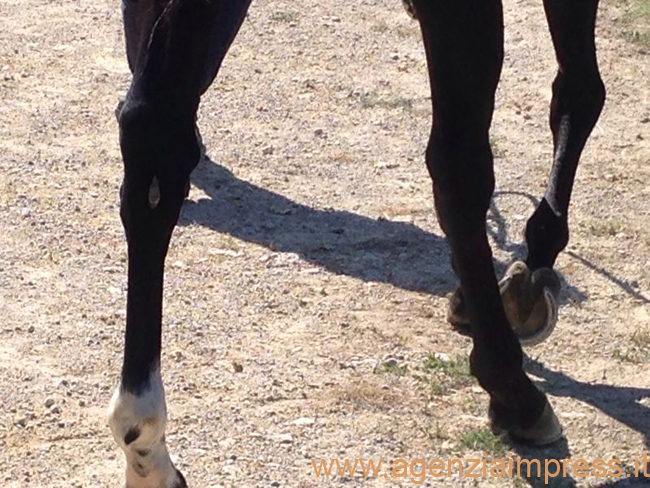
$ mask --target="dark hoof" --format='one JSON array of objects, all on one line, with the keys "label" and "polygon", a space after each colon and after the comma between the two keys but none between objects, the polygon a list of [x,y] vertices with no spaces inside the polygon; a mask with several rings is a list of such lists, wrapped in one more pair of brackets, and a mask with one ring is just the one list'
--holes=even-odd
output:
[{"label": "dark hoof", "polygon": [[540,447],[549,445],[554,443],[561,439],[563,435],[563,430],[561,425],[550,404],[547,402],[540,418],[531,428],[522,428],[512,427],[507,429],[499,426],[494,417],[494,412],[491,407],[489,414],[492,432],[497,435],[507,432],[511,439],[517,443]]},{"label": "dark hoof", "polygon": [[557,323],[557,300],[561,286],[559,279],[553,270],[546,268],[541,268],[531,273],[526,264],[518,260],[509,267],[500,283],[500,288],[503,305],[510,324],[522,345],[527,346],[534,346],[546,340],[551,334]]},{"label": "dark hoof", "polygon": [[[531,273],[525,263],[517,261],[509,267],[499,285],[503,304],[509,323],[523,346],[533,346],[542,342],[550,336],[557,323],[557,300],[561,286],[559,279],[553,270],[546,268],[539,269]],[[458,332],[464,335],[470,335],[470,322],[462,291],[459,287],[451,296],[448,311],[448,321]]]}]

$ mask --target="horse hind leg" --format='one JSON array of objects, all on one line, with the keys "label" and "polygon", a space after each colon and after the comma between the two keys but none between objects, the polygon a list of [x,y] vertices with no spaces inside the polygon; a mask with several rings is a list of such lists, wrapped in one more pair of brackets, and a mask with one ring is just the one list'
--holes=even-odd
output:
[{"label": "horse hind leg", "polygon": [[543,268],[552,269],[558,255],[566,246],[569,240],[568,213],[575,176],[583,149],[599,117],[605,101],[605,88],[599,72],[596,54],[595,37],[595,25],[599,0],[585,0],[578,2],[565,2],[561,0],[545,0],[544,5],[559,67],[554,83],[550,114],[550,127],[553,135],[554,149],[553,163],[545,196],[527,224],[526,237],[528,248],[527,266],[532,270]]}]

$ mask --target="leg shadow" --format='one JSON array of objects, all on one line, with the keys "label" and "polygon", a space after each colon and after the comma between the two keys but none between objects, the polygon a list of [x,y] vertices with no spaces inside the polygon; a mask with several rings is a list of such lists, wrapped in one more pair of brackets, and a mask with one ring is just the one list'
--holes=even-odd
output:
[{"label": "leg shadow", "polygon": [[536,383],[542,390],[556,396],[573,398],[593,406],[612,418],[643,435],[646,446],[650,448],[650,409],[639,402],[650,397],[650,388],[640,388],[580,382],[563,373],[550,370],[537,360],[527,357],[524,363],[524,368],[527,373],[543,380]]},{"label": "leg shadow", "polygon": [[510,444],[510,448],[518,455],[519,461],[523,461],[526,463],[520,465],[519,471],[514,473],[527,481],[534,488],[542,487],[549,488],[570,488],[578,486],[576,482],[567,468],[566,476],[564,476],[561,468],[563,460],[572,458],[567,440],[564,438],[550,446],[540,448],[515,444]]},{"label": "leg shadow", "polygon": [[248,242],[256,243],[276,252],[297,254],[304,260],[334,273],[351,276],[367,282],[389,283],[399,288],[443,296],[455,288],[456,278],[449,264],[449,251],[445,239],[408,223],[369,218],[345,211],[314,209],[235,177],[232,172],[206,157],[193,173],[192,182],[209,196],[196,202],[187,201],[184,207],[179,225],[197,224]]},{"label": "leg shadow", "polygon": [[[641,404],[641,400],[650,397],[650,389],[586,383],[575,380],[566,374],[550,370],[537,360],[525,357],[524,370],[531,375],[540,389],[555,396],[570,397],[596,407],[604,413],[643,435],[646,446],[650,448],[650,409]],[[566,438],[548,447],[540,448],[511,444],[510,448],[517,453],[520,458],[531,462],[531,470],[528,474],[522,467],[521,474],[533,487],[544,487],[565,488],[578,486],[576,481],[571,475],[572,469],[568,468],[566,472],[567,476],[554,475],[557,471],[557,464],[551,461],[555,460],[561,465],[563,459],[572,459]],[[602,488],[618,488],[640,486],[650,486],[650,479],[644,477],[641,471],[637,477],[634,471],[634,459],[621,459],[620,466],[624,472],[620,480],[608,481],[598,486]],[[533,463],[536,459],[540,463]]]}]

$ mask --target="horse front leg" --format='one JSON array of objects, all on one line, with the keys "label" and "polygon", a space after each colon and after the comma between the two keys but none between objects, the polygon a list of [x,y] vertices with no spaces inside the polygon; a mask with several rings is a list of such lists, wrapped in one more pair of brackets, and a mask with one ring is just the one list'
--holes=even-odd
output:
[{"label": "horse front leg", "polygon": [[545,196],[527,223],[526,234],[528,253],[526,261],[514,263],[507,272],[502,285],[502,296],[511,324],[524,344],[536,344],[547,338],[553,330],[558,318],[557,303],[561,286],[559,279],[553,269],[557,257],[569,242],[568,213],[575,176],[583,149],[604,105],[605,89],[598,68],[594,33],[598,4],[598,0],[587,0],[576,2],[565,2],[561,0],[545,0],[544,4],[559,67],[554,83],[550,114],[550,123],[554,144],[554,158]]},{"label": "horse front leg", "polygon": [[[218,2],[187,0],[160,1],[126,0],[126,8],[133,7],[133,11],[125,10],[125,25],[127,32],[127,49],[134,74],[128,94],[117,114],[120,128],[120,143],[124,167],[124,178],[121,191],[121,216],[128,244],[128,286],[126,327],[123,365],[120,384],[110,404],[109,424],[116,441],[125,453],[127,463],[126,488],[182,488],[188,485],[171,461],[165,442],[165,430],[167,418],[164,390],[161,375],[161,341],[164,264],[173,230],[178,220],[191,173],[201,157],[201,149],[195,128],[195,122],[201,96],[215,77],[221,63],[245,16],[250,0],[225,0]],[[149,18],[140,9],[146,4],[153,8],[165,5],[148,33]]]},{"label": "horse front leg", "polygon": [[500,0],[487,0],[478,3],[471,0],[415,0],[414,4],[422,30],[428,62],[433,104],[433,125],[427,153],[427,166],[432,177],[436,209],[441,226],[450,243],[454,268],[460,279],[474,343],[470,359],[472,373],[490,396],[490,418],[495,429],[504,429],[517,438],[536,444],[547,444],[555,441],[561,436],[562,430],[544,394],[535,387],[523,370],[521,346],[511,328],[502,303],[486,231],[486,216],[494,186],[493,158],[489,140],[489,132],[494,106],[494,99],[503,61],[503,14]]},{"label": "horse front leg", "polygon": [[161,372],[161,337],[164,264],[172,233],[179,216],[191,170],[199,159],[199,148],[193,130],[194,117],[189,113],[183,118],[172,117],[157,109],[156,104],[144,103],[130,93],[120,114],[121,143],[125,172],[121,193],[121,216],[128,244],[128,286],[126,328],[123,365],[120,384],[111,401],[109,423],[115,439],[126,454],[128,488],[181,488],[186,486],[184,479],[172,464],[165,444],[166,408]]}]

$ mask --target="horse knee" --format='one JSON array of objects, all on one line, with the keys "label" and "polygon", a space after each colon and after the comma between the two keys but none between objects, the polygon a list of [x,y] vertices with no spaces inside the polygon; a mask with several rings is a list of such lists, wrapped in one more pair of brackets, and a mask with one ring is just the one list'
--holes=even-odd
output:
[{"label": "horse knee", "polygon": [[132,100],[127,98],[119,112],[120,142],[124,167],[124,178],[121,191],[121,217],[128,235],[129,229],[145,222],[154,223],[158,220],[168,225],[175,225],[183,201],[186,196],[190,173],[198,163],[200,156],[200,148],[196,135],[193,113],[182,117],[172,117],[158,110],[155,105]]},{"label": "horse knee", "polygon": [[568,115],[568,120],[574,130],[579,130],[582,135],[586,139],[599,118],[606,99],[606,89],[596,65],[570,66],[559,70],[553,84],[553,97],[550,122],[552,131],[557,139],[560,126]]},{"label": "horse knee", "polygon": [[441,225],[450,239],[460,238],[484,229],[486,215],[494,189],[493,163],[487,132],[473,136],[471,130],[449,130],[434,128],[427,152],[427,166],[433,182],[435,205]]}]

